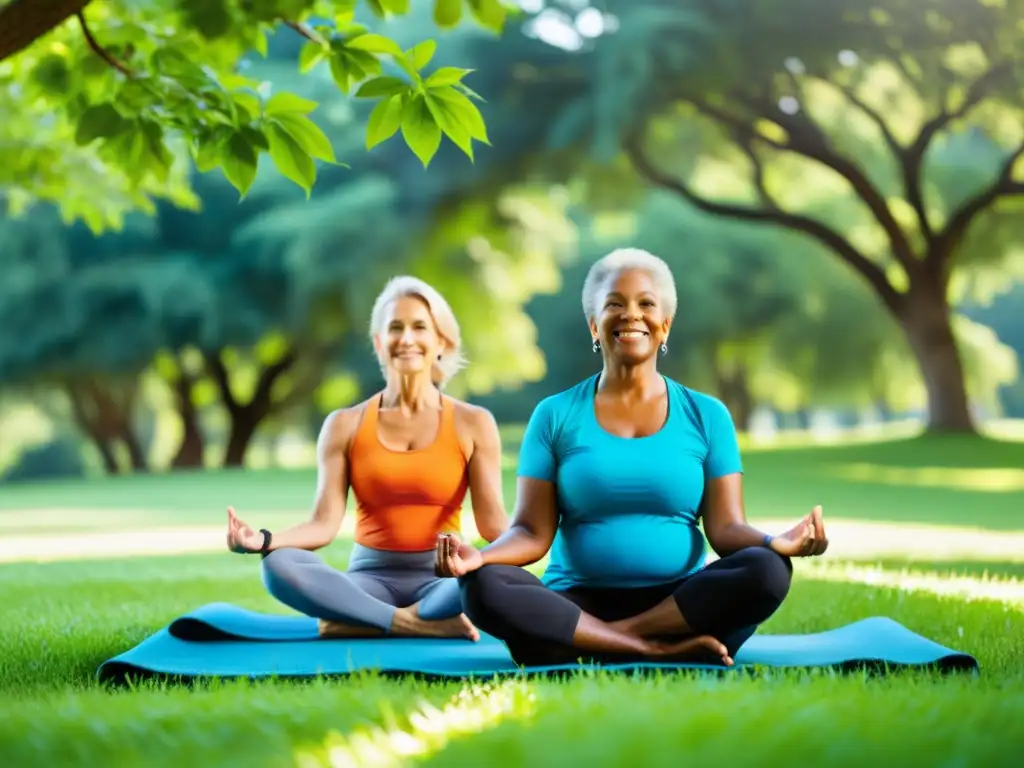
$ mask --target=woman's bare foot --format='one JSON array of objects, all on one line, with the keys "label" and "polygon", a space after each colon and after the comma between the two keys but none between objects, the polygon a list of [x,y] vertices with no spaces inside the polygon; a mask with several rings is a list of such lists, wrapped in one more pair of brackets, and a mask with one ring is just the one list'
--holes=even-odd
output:
[{"label": "woman's bare foot", "polygon": [[379,636],[383,634],[379,628],[350,625],[335,621],[322,619],[318,619],[318,636],[323,639],[356,637]]},{"label": "woman's bare foot", "polygon": [[691,660],[696,661],[716,659],[725,666],[732,666],[734,662],[725,645],[715,638],[708,635],[702,635],[679,640],[655,641],[647,641],[647,648],[646,655],[652,658],[668,660]]},{"label": "woman's bare foot", "polygon": [[389,634],[397,636],[412,636],[450,638],[465,637],[475,642],[479,640],[479,632],[466,616],[462,614],[448,619],[429,621],[420,618],[417,604],[404,608],[397,608],[390,629]]}]

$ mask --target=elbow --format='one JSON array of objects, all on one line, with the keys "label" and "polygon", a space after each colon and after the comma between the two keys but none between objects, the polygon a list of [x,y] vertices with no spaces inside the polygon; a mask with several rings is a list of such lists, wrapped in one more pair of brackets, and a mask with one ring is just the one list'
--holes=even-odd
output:
[{"label": "elbow", "polygon": [[314,530],[310,543],[310,551],[322,549],[330,545],[336,537],[340,526],[321,526]]},{"label": "elbow", "polygon": [[478,526],[478,533],[486,542],[492,543],[504,534],[509,529],[509,525],[507,519],[503,519],[499,521],[492,521]]},{"label": "elbow", "polygon": [[736,544],[735,538],[732,534],[731,526],[726,526],[710,530],[705,533],[708,544],[718,557],[725,557],[736,552],[740,548]]}]

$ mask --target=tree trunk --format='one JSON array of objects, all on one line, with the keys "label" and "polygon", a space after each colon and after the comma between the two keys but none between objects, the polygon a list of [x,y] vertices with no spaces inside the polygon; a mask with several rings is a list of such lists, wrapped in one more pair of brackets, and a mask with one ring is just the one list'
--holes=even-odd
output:
[{"label": "tree trunk", "polygon": [[715,365],[715,374],[719,396],[730,412],[737,430],[741,432],[749,432],[754,408],[753,398],[750,392],[746,366],[742,363],[738,363],[727,371],[721,364]]},{"label": "tree trunk", "polygon": [[119,440],[126,448],[134,471],[143,472],[148,471],[148,462],[141,444],[134,432],[132,422],[132,410],[135,393],[135,382],[128,382],[120,400],[115,396],[114,389],[100,381],[85,378],[65,383],[65,391],[71,403],[76,424],[91,440],[99,452],[106,471],[112,475],[120,472],[114,447]]},{"label": "tree trunk", "polygon": [[950,312],[946,297],[946,287],[938,281],[916,285],[912,288],[899,319],[920,368],[928,399],[928,431],[940,433],[975,433],[976,429],[970,411],[966,389],[964,367],[952,329]]},{"label": "tree trunk", "polygon": [[80,11],[89,4],[92,0],[13,0],[0,7],[0,61],[18,53]]},{"label": "tree trunk", "polygon": [[127,448],[132,468],[135,472],[142,473],[148,472],[148,461],[146,457],[145,452],[137,437],[131,429],[129,425],[125,425],[126,429],[122,430],[121,437],[122,442]]},{"label": "tree trunk", "polygon": [[244,465],[245,456],[258,427],[262,420],[269,414],[269,409],[256,407],[257,403],[253,403],[248,406],[237,409],[232,415],[229,437],[224,460],[224,467],[240,467]]},{"label": "tree trunk", "polygon": [[173,469],[202,468],[205,450],[205,441],[199,424],[198,415],[192,397],[192,389],[195,383],[192,377],[182,373],[174,383],[174,390],[176,395],[177,407],[183,430],[182,440],[171,464]]},{"label": "tree trunk", "polygon": [[110,442],[105,439],[101,436],[96,434],[90,434],[89,436],[100,455],[105,470],[107,474],[114,475],[120,474],[120,468],[117,461],[116,456]]}]

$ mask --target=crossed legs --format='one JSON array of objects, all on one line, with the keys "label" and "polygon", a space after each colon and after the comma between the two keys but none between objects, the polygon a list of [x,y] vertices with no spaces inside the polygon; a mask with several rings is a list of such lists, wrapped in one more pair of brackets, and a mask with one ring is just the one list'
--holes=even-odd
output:
[{"label": "crossed legs", "polygon": [[306,550],[287,548],[273,551],[262,561],[262,577],[268,592],[279,601],[304,614],[318,619],[321,637],[379,636],[383,635],[479,638],[479,633],[462,613],[457,583],[453,580],[435,578],[432,573],[394,569],[377,569],[342,572],[330,566],[314,553]]},{"label": "crossed legs", "polygon": [[[463,604],[467,616],[478,628],[505,641],[515,662],[528,666],[567,663],[581,657],[601,661],[620,661],[640,656],[638,638],[675,638],[710,635],[724,645],[730,659],[762,623],[776,611],[788,593],[792,572],[790,561],[766,549],[746,549],[724,558],[678,582],[636,589],[575,588],[561,593],[549,589],[537,578],[520,567],[489,565],[460,578]],[[696,650],[695,660],[715,662],[715,656]]]}]

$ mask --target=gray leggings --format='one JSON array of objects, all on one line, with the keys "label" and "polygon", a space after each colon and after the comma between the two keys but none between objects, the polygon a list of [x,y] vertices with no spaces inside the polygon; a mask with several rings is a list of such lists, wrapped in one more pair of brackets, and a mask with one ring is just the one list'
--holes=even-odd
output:
[{"label": "gray leggings", "polygon": [[371,549],[357,544],[353,550],[347,571],[342,572],[328,565],[315,553],[303,549],[285,548],[271,552],[262,562],[262,577],[268,592],[282,603],[308,616],[359,626],[369,626],[388,632],[397,608],[419,603],[418,614],[424,620],[439,620],[458,616],[462,611],[458,580],[453,578],[440,578],[434,575],[434,550],[423,552],[396,552]]}]

